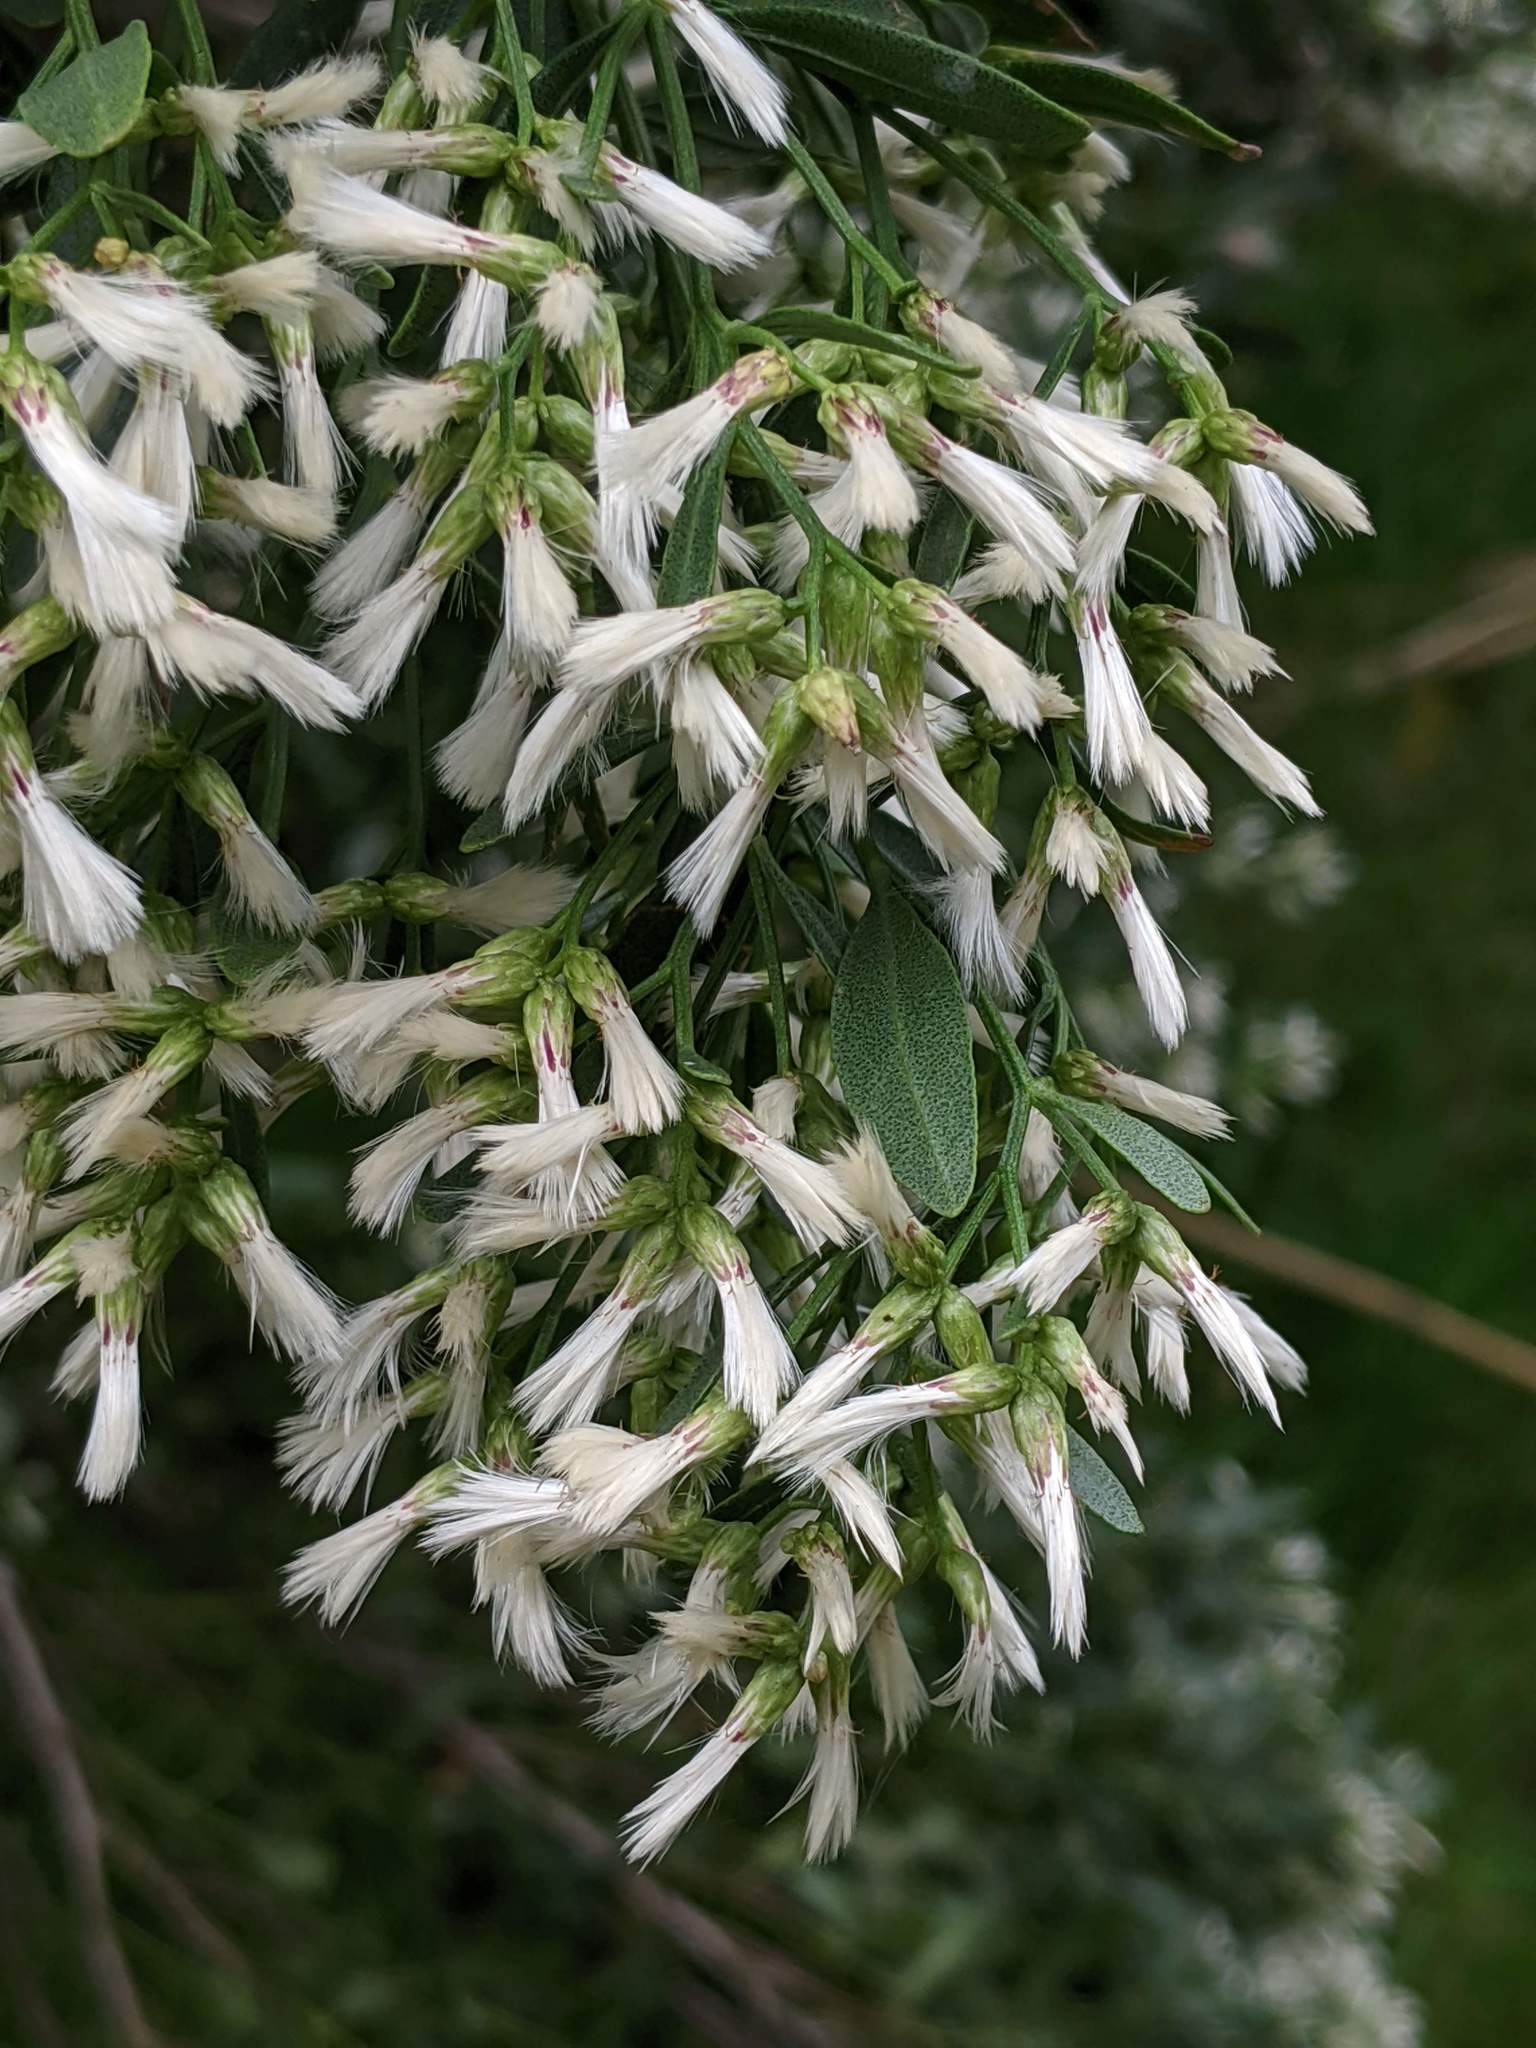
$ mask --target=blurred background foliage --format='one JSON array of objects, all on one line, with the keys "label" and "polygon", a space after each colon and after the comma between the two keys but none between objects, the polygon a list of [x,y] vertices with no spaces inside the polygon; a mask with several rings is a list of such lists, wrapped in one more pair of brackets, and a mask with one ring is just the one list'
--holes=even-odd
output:
[{"label": "blurred background foliage", "polygon": [[[1313,1362],[1313,1389],[1272,1439],[1203,1375],[1191,1424],[1153,1438],[1145,1539],[1098,1534],[1093,1651],[980,1752],[933,1721],[887,1784],[873,1752],[865,1825],[841,1867],[803,1872],[793,1827],[768,1824],[798,1774],[793,1755],[768,1753],[652,1879],[619,1872],[607,1830],[649,1771],[584,1738],[576,1709],[493,1671],[463,1584],[404,1559],[340,1645],[277,1604],[277,1567],[312,1530],[270,1472],[281,1376],[247,1354],[238,1310],[211,1275],[175,1300],[177,1384],[152,1380],[149,1458],[120,1507],[90,1510],[70,1490],[77,1424],[48,1400],[49,1339],[15,1347],[0,1381],[0,1532],[101,1813],[117,1913],[158,2039],[213,2044],[929,2042],[1389,2048],[1518,2040],[1536,2002],[1536,1750],[1527,1663],[1536,1615],[1536,1408],[1531,1395],[1395,1331],[1266,1280],[1253,1293]],[[1262,1219],[1515,1332],[1535,1336],[1536,945],[1532,943],[1530,656],[1536,628],[1530,309],[1536,302],[1536,23],[1527,7],[1485,0],[1118,0],[1073,10],[1101,47],[1172,71],[1192,103],[1266,152],[1252,168],[1135,140],[1136,181],[1107,210],[1100,246],[1130,282],[1184,284],[1234,350],[1233,397],[1360,479],[1381,530],[1375,544],[1321,554],[1295,589],[1253,605],[1295,680],[1263,704],[1266,731],[1309,768],[1332,821],[1323,833],[1278,828],[1216,776],[1224,847],[1160,886],[1180,897],[1176,934],[1202,972],[1197,1072],[1256,1120],[1225,1164]],[[48,1805],[9,1710],[0,1710],[1,2040],[94,2044],[98,2025]],[[356,1299],[390,1279],[341,1229],[344,1131],[298,1111],[275,1155],[275,1218]],[[390,731],[300,749],[289,810],[302,858],[348,825],[357,869],[388,847]],[[912,1617],[924,1668],[942,1668],[945,1614]],[[1123,1021],[1109,988],[1098,1023],[1108,1050]],[[1048,9],[990,9],[1048,35]]]}]

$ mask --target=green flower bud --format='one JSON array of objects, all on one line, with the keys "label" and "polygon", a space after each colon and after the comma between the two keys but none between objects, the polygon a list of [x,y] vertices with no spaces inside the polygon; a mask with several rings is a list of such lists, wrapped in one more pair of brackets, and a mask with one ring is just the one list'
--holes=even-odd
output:
[{"label": "green flower bud", "polygon": [[165,1196],[150,1205],[144,1212],[139,1226],[136,1257],[140,1273],[147,1287],[154,1287],[163,1277],[186,1240],[181,1201],[175,1193]]},{"label": "green flower bud", "polygon": [[386,907],[386,888],[371,880],[359,878],[335,884],[315,895],[317,930],[354,922],[366,922],[381,914]]},{"label": "green flower bud", "polygon": [[860,748],[859,718],[854,698],[855,679],[850,673],[826,666],[807,671],[794,686],[797,704],[806,717],[832,741],[853,751]]},{"label": "green flower bud", "polygon": [[959,1289],[946,1286],[933,1312],[934,1327],[946,1355],[956,1368],[995,1368],[996,1364],[983,1320],[979,1312]]},{"label": "green flower bud", "polygon": [[9,620],[0,632],[0,691],[6,688],[29,666],[71,645],[78,636],[80,630],[54,598],[43,598],[28,606]]},{"label": "green flower bud", "polygon": [[596,525],[597,509],[595,501],[578,479],[559,463],[542,457],[532,457],[524,465],[524,480],[535,502],[540,523],[547,536],[584,552],[590,549]]},{"label": "green flower bud", "polygon": [[1081,385],[1081,404],[1083,412],[1102,418],[1123,419],[1127,417],[1129,396],[1126,379],[1122,373],[1102,367],[1096,360],[1084,373]]},{"label": "green flower bud", "polygon": [[995,816],[1000,793],[1001,767],[996,755],[984,748],[968,766],[952,768],[941,752],[940,760],[957,790],[983,824],[990,827]]},{"label": "green flower bud", "polygon": [[546,394],[535,402],[545,444],[558,456],[587,468],[593,459],[594,429],[590,410],[575,399],[557,394]]}]

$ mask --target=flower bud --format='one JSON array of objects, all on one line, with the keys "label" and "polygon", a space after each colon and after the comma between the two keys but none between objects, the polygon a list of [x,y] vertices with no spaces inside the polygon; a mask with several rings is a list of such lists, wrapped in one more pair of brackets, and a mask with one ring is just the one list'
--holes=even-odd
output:
[{"label": "flower bud", "polygon": [[593,460],[594,429],[591,411],[578,400],[559,394],[547,394],[534,401],[544,440],[554,453],[565,460],[577,463],[585,470]]},{"label": "flower bud", "polygon": [[60,605],[50,596],[34,602],[10,619],[0,631],[0,691],[6,689],[27,667],[69,646],[78,635],[79,629]]},{"label": "flower bud", "polygon": [[851,751],[858,751],[860,746],[859,718],[854,698],[856,679],[850,674],[827,666],[808,671],[794,686],[795,699],[801,711],[827,738]]},{"label": "flower bud", "polygon": [[933,1313],[934,1327],[947,1357],[957,1369],[975,1367],[995,1369],[996,1364],[983,1320],[975,1307],[958,1288],[946,1286]]}]

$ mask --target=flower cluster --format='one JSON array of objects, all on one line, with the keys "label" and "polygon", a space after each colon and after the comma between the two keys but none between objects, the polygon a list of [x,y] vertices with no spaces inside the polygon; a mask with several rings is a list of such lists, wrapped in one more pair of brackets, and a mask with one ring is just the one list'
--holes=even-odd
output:
[{"label": "flower cluster", "polygon": [[[833,1854],[854,1827],[866,1687],[891,1748],[932,1703],[985,1737],[1004,1694],[1042,1683],[1018,1594],[995,1577],[966,1518],[968,1490],[1012,1515],[1043,1557],[1046,1627],[1076,1654],[1088,1637],[1082,1502],[1125,1496],[1073,1419],[1141,1476],[1129,1405],[1148,1390],[1183,1411],[1198,1334],[1248,1402],[1276,1415],[1304,1373],[1294,1351],[1121,1184],[1118,1156],[1148,1170],[1146,1117],[1199,1139],[1226,1135],[1216,1104],[1116,1068],[1086,1044],[1041,935],[1056,883],[1107,910],[1158,1038],[1177,1044],[1187,998],[1171,950],[1137,885],[1138,863],[1209,843],[1210,802],[1181,748],[1201,734],[1282,807],[1315,815],[1307,778],[1236,707],[1277,660],[1245,629],[1234,552],[1271,583],[1296,568],[1321,530],[1369,531],[1352,485],[1232,402],[1182,293],[1128,299],[1087,240],[1085,222],[1124,160],[1100,136],[1043,170],[960,153],[899,115],[900,134],[856,104],[847,152],[812,155],[783,75],[702,0],[630,5],[589,48],[582,69],[519,48],[505,10],[486,47],[418,35],[396,75],[365,47],[264,90],[192,79],[145,103],[135,137],[198,164],[191,218],[148,194],[86,185],[107,229],[88,257],[57,254],[47,218],[5,264],[5,513],[36,561],[0,641],[0,1341],[72,1293],[91,1306],[54,1379],[59,1394],[90,1403],[80,1486],[95,1500],[127,1485],[141,1452],[140,1335],[177,1261],[207,1251],[223,1266],[302,1403],[278,1462],[318,1509],[364,1497],[397,1438],[425,1445],[419,1476],[293,1561],[286,1591],[347,1621],[401,1543],[467,1560],[498,1651],[544,1686],[595,1678],[605,1733],[663,1728],[687,1701],[724,1692],[718,1728],[634,1810],[624,1838],[638,1860],[666,1847],[747,1750],[770,1732],[815,1731],[805,1783],[807,1853]],[[901,1137],[863,1109],[828,1020],[846,926],[875,892],[941,938],[984,1102],[972,1191],[949,1221],[900,1169]],[[440,739],[442,791],[481,813],[471,878],[445,878],[420,828],[396,862],[315,887],[280,844],[288,726],[340,732],[427,676],[458,722]],[[413,1108],[357,1155],[351,1215],[430,1261],[387,1293],[345,1308],[275,1232],[259,1190],[264,1135],[303,1093]],[[965,277],[999,229],[1034,242],[1082,298],[1052,364],[1035,367],[965,308]],[[617,1655],[595,1641],[577,1606],[581,1577],[617,1552],[654,1625]],[[918,1672],[901,1633],[903,1588],[936,1574],[959,1618],[954,1668],[936,1685]],[[834,304],[783,306],[807,212],[840,253]],[[434,660],[436,624],[456,591],[480,630],[478,679]],[[29,176],[51,146],[20,122],[0,125],[0,176]],[[1148,436],[1128,421],[1149,369],[1173,412]],[[1002,778],[1017,774],[1037,810],[1011,846]],[[241,614],[261,610],[270,560],[285,602],[279,633]],[[703,190],[694,130],[738,167]],[[191,848],[216,864],[208,901],[185,900]],[[249,572],[250,601],[215,609],[231,563]],[[654,120],[625,67],[643,33]],[[267,733],[261,775],[242,784],[240,741]]]}]

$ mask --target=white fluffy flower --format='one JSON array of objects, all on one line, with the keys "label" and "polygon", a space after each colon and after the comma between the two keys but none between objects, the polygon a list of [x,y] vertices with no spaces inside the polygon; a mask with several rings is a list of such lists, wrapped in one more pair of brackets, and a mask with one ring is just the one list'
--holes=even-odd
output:
[{"label": "white fluffy flower", "polygon": [[772,147],[781,145],[787,132],[787,95],[780,81],[731,28],[701,0],[662,0],[669,21],[693,53],[732,125],[747,128]]}]

